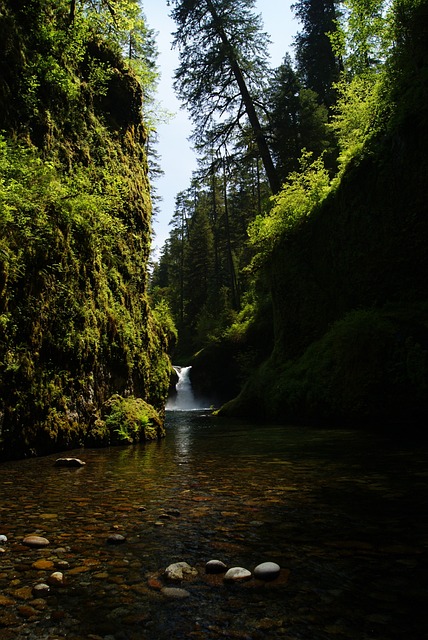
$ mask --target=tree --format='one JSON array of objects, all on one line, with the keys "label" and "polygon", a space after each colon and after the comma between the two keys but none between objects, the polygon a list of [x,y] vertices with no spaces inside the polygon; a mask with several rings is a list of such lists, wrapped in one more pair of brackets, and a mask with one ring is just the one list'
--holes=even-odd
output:
[{"label": "tree", "polygon": [[368,70],[376,70],[383,62],[386,51],[390,43],[385,13],[385,6],[388,0],[343,0],[345,10],[341,26],[340,38],[342,45],[341,55],[343,56],[346,70],[350,75],[363,74]]},{"label": "tree", "polygon": [[167,4],[174,5],[171,15],[177,24],[174,45],[179,47],[180,65],[176,72],[175,87],[180,97],[188,108],[196,127],[194,137],[197,143],[204,145],[220,141],[219,146],[230,141],[236,129],[241,126],[244,115],[248,118],[272,192],[278,192],[280,184],[257,109],[259,105],[263,80],[267,72],[267,35],[262,31],[260,18],[253,13],[254,0],[172,0]]},{"label": "tree", "polygon": [[303,26],[302,31],[296,36],[295,43],[297,69],[302,82],[305,87],[317,93],[320,101],[330,107],[335,101],[333,86],[338,79],[342,66],[341,58],[333,49],[331,42],[331,34],[335,33],[337,29],[338,12],[337,10],[338,0],[298,0],[292,7]]}]

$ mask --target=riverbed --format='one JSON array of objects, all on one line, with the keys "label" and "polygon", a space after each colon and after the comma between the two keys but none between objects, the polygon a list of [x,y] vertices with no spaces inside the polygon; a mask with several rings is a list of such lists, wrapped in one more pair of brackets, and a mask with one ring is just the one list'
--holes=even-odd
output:
[{"label": "riverbed", "polygon": [[[66,453],[87,463],[81,468],[61,468],[54,465],[57,455],[0,464],[0,534],[8,538],[0,547],[0,640],[19,638],[117,640],[151,639],[282,638],[289,640],[399,640],[422,640],[428,637],[428,449],[426,444],[355,430],[297,428],[218,419],[202,411],[167,412],[167,437],[158,443],[103,449],[78,450]],[[212,576],[205,571],[206,562],[213,559],[252,571],[261,562],[275,562],[282,568],[278,577],[269,582],[252,579],[228,584],[222,574]],[[164,569],[175,562],[187,562],[198,573],[174,584],[164,578]],[[47,538],[49,545],[39,549],[30,548],[21,542],[29,533]],[[47,584],[50,590],[40,595],[33,590],[36,584]],[[63,580],[54,585],[51,575],[60,572]]]}]

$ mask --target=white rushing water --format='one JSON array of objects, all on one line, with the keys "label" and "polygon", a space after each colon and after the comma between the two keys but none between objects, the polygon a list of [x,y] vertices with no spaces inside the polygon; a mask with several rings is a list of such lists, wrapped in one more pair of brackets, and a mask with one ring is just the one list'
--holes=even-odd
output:
[{"label": "white rushing water", "polygon": [[178,381],[176,385],[176,396],[169,399],[166,408],[168,410],[188,411],[191,410],[198,409],[199,407],[195,399],[190,378],[190,374],[191,366],[185,367],[173,366],[178,376]]}]

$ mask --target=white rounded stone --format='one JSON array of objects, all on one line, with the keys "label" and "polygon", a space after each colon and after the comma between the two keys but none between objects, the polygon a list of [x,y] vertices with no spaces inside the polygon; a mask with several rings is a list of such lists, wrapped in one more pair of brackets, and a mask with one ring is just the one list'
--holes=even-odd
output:
[{"label": "white rounded stone", "polygon": [[224,578],[225,581],[242,581],[249,580],[252,576],[251,572],[244,568],[240,567],[233,567],[228,570],[225,575]]},{"label": "white rounded stone", "polygon": [[266,580],[264,581],[271,580],[277,578],[280,572],[280,567],[277,563],[271,562],[265,562],[258,565],[254,570],[254,578],[261,580]]}]

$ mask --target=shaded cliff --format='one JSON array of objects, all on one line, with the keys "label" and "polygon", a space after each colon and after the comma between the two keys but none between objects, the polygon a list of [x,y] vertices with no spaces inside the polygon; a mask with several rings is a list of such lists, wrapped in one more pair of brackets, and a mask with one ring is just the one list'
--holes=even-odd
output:
[{"label": "shaded cliff", "polygon": [[428,233],[427,176],[428,119],[426,73],[428,66],[426,28],[427,4],[422,2],[408,26],[407,50],[400,52],[400,66],[391,70],[390,102],[382,115],[383,123],[347,168],[336,190],[295,229],[283,237],[273,252],[268,265],[274,310],[275,346],[270,357],[255,373],[238,398],[225,406],[221,412],[252,416],[284,422],[344,423],[377,425],[395,422],[405,426],[425,423],[428,413],[428,256],[425,246]]},{"label": "shaded cliff", "polygon": [[162,413],[169,382],[168,335],[149,307],[146,280],[151,237],[151,211],[145,147],[146,132],[142,118],[142,85],[123,57],[119,46],[82,7],[70,14],[71,3],[1,2],[0,7],[0,166],[0,455],[4,457],[32,452],[39,453],[84,444],[94,445],[156,437],[163,434]]}]

